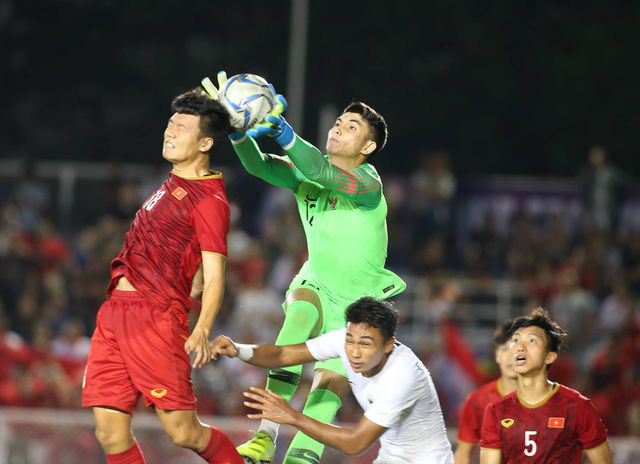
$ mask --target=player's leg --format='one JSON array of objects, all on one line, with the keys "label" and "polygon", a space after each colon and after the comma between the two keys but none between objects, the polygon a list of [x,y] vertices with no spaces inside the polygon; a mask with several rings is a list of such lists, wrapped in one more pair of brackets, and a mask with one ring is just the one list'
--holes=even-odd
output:
[{"label": "player's leg", "polygon": [[[322,309],[321,301],[317,291],[305,281],[302,281],[303,287],[290,289],[285,304],[285,320],[276,341],[276,345],[285,345],[301,343],[319,334],[323,324]],[[271,421],[262,420],[256,434],[248,441],[237,447],[240,454],[257,463],[272,461],[275,453],[275,442],[279,425]],[[269,371],[266,388],[282,396],[289,401],[294,395],[298,385],[303,366],[299,365]]]},{"label": "player's leg", "polygon": [[224,464],[240,464],[244,462],[226,436],[217,429],[204,425],[199,421],[195,412],[196,401],[191,380],[191,366],[184,345],[189,335],[188,316],[186,312],[162,307],[147,301],[140,295],[128,295],[130,302],[128,307],[119,314],[118,326],[120,335],[119,344],[127,370],[136,389],[143,397],[147,406],[153,406],[164,427],[165,431],[178,446],[192,449],[206,461]]},{"label": "player's leg", "polygon": [[217,428],[201,423],[194,410],[164,410],[156,408],[156,413],[160,420],[166,433],[177,446],[193,450],[208,463],[227,464],[243,464],[244,462],[227,436]]},{"label": "player's leg", "polygon": [[[288,293],[285,305],[286,310],[285,320],[276,340],[275,345],[286,345],[302,343],[311,338],[318,335],[322,327],[323,320],[322,315],[322,305],[318,293],[309,288],[297,288]],[[270,370],[267,381],[267,389],[279,394],[289,401],[294,395],[298,385],[303,366],[299,365]]]},{"label": "player's leg", "polygon": [[145,462],[141,451],[132,434],[131,427],[131,413],[134,409],[140,395],[131,381],[115,331],[120,314],[128,303],[117,297],[113,297],[102,305],[98,313],[95,330],[91,340],[91,346],[84,377],[82,394],[84,407],[92,407],[96,425],[95,434],[106,455],[108,464],[140,464]]},{"label": "player's leg", "polygon": [[[340,407],[350,388],[346,376],[346,372],[341,359],[332,359],[315,363],[315,369],[314,380],[303,411],[305,415],[324,423],[331,423]],[[298,432],[291,443],[283,463],[288,464],[306,464],[319,462],[325,446],[302,433]],[[324,294],[324,323],[320,332],[324,333],[345,327],[345,320],[344,311],[350,302],[333,298]]]},{"label": "player's leg", "polygon": [[[331,423],[340,407],[349,390],[349,386],[347,378],[339,372],[323,368],[316,368],[312,387],[303,410],[303,414],[323,423]],[[319,463],[324,450],[325,445],[298,431],[292,441],[284,459],[283,464],[300,464]],[[342,370],[341,360],[336,359],[340,364],[337,370]],[[334,368],[331,366],[327,366],[325,361],[325,367]]]},{"label": "player's leg", "polygon": [[131,426],[131,415],[127,413],[110,408],[100,407],[94,407],[93,410],[96,426],[95,433],[97,439],[105,453],[108,464],[144,464],[145,460],[139,447],[133,436]]}]

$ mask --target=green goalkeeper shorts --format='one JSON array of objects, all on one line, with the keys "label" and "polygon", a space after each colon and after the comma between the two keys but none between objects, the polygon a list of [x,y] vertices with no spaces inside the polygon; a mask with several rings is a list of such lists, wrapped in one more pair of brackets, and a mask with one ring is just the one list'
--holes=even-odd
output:
[{"label": "green goalkeeper shorts", "polygon": [[[335,330],[345,328],[345,312],[347,308],[352,302],[342,299],[338,299],[329,295],[315,280],[301,274],[298,274],[291,283],[286,293],[286,297],[294,290],[303,288],[315,292],[319,298],[321,304],[322,322],[322,326],[319,333],[315,336],[323,334]],[[346,373],[341,359],[337,358],[324,361],[320,361],[315,364],[315,369],[326,369],[340,374],[346,377]],[[286,303],[283,303],[283,309],[286,317]]]}]

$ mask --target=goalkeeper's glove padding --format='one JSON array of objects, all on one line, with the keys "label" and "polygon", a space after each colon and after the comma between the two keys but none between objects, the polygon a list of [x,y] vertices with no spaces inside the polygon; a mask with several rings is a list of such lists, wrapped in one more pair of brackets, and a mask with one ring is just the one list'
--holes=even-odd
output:
[{"label": "goalkeeper's glove padding", "polygon": [[281,147],[287,147],[293,142],[295,135],[294,131],[281,114],[287,109],[287,103],[285,98],[281,94],[276,94],[276,103],[272,111],[268,113],[263,122],[256,125],[247,131],[247,135],[256,138],[267,135],[274,139]]},{"label": "goalkeeper's glove padding", "polygon": [[[219,90],[223,88],[227,81],[227,75],[225,71],[219,71],[217,74],[218,88],[213,84],[210,78],[206,77],[202,79],[201,84],[205,91],[209,96],[213,100],[219,101]],[[229,139],[234,142],[238,142],[242,140],[246,135],[244,131],[233,128],[232,127],[233,131],[228,134]]]}]

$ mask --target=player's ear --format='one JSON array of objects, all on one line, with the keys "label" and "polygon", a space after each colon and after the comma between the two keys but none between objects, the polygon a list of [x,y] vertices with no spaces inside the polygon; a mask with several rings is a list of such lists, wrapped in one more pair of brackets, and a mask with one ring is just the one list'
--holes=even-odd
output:
[{"label": "player's ear", "polygon": [[208,152],[212,149],[215,144],[215,140],[211,137],[204,137],[201,142],[201,144],[199,148],[200,151],[204,153]]},{"label": "player's ear", "polygon": [[385,353],[388,354],[392,352],[396,340],[395,336],[391,336],[385,343]]},{"label": "player's ear", "polygon": [[545,364],[549,366],[555,362],[558,356],[557,352],[549,351],[551,352],[548,352],[545,358]]},{"label": "player's ear", "polygon": [[377,147],[377,146],[376,142],[372,140],[368,140],[364,145],[360,151],[362,155],[368,156],[372,153],[374,152]]}]

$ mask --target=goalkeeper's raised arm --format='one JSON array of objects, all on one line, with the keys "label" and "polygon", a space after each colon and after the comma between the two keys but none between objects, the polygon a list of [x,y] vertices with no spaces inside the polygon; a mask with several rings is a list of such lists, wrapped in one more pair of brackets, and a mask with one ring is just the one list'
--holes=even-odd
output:
[{"label": "goalkeeper's raised arm", "polygon": [[338,118],[329,132],[326,145],[328,158],[323,155],[317,148],[296,135],[291,127],[281,115],[286,108],[286,100],[278,94],[276,107],[267,117],[265,122],[248,131],[248,135],[255,137],[269,135],[283,148],[289,159],[305,178],[348,198],[363,206],[376,207],[380,201],[382,189],[380,178],[373,167],[365,163],[369,157],[382,149],[386,141],[386,125],[383,118],[367,105],[357,102],[349,104]]},{"label": "goalkeeper's raised arm", "polygon": [[234,139],[234,133],[230,137],[235,151],[245,169],[251,174],[275,186],[289,189],[296,192],[300,182],[304,180],[304,177],[286,158],[270,154],[262,153],[254,139],[243,135],[239,138]]}]

